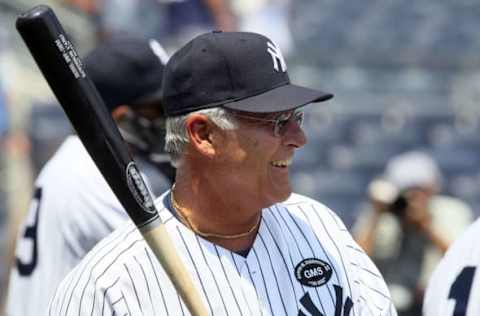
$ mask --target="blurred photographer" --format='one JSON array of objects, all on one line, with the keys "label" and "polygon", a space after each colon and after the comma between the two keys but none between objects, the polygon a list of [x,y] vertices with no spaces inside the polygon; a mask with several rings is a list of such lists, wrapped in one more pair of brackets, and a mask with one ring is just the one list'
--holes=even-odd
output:
[{"label": "blurred photographer", "polygon": [[413,151],[396,156],[389,161],[382,177],[373,180],[368,189],[370,208],[361,213],[354,228],[354,233],[359,244],[375,262],[384,276],[390,289],[395,306],[401,316],[421,315],[421,304],[426,283],[433,269],[454,238],[472,221],[473,215],[469,207],[464,203],[456,198],[439,195],[441,187],[441,176],[439,168],[433,159],[425,153]]}]

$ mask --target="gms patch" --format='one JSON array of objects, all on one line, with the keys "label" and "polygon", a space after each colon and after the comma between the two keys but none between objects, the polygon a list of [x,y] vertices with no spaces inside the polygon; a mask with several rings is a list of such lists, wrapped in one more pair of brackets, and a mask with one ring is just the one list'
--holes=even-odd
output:
[{"label": "gms patch", "polygon": [[332,275],[332,269],[330,265],[326,262],[319,259],[313,258],[307,258],[300,262],[295,268],[295,275],[297,280],[302,284],[306,286],[313,287],[318,287],[323,285],[327,283],[330,279]]}]

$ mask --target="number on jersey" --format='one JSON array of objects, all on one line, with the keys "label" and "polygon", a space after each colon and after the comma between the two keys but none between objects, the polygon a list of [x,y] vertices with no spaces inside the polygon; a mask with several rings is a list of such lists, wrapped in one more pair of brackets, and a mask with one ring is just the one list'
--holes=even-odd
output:
[{"label": "number on jersey", "polygon": [[464,267],[455,280],[452,285],[449,292],[448,299],[455,299],[455,306],[453,316],[464,316],[466,315],[473,279],[475,273],[476,267],[468,266]]},{"label": "number on jersey", "polygon": [[33,223],[25,227],[23,238],[18,242],[28,244],[29,239],[31,242],[31,253],[30,260],[26,262],[22,261],[17,254],[16,261],[16,266],[20,275],[23,276],[27,276],[31,275],[37,265],[38,255],[37,235],[39,214],[42,195],[42,188],[36,188],[35,190],[33,199],[31,203],[30,210],[28,216],[34,217]]}]

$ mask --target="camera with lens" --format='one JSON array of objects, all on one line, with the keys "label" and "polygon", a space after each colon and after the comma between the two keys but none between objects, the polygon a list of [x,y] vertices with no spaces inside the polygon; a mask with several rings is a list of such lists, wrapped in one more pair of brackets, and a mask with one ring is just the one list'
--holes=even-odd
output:
[{"label": "camera with lens", "polygon": [[386,180],[381,178],[377,178],[370,183],[368,187],[368,193],[371,199],[379,202],[385,205],[386,210],[399,217],[404,217],[408,205],[408,201],[407,199],[401,190],[392,183]]}]

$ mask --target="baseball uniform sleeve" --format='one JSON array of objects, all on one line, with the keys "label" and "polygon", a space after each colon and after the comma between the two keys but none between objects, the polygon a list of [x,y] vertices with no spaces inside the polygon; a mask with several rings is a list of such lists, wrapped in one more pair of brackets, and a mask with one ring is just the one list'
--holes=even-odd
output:
[{"label": "baseball uniform sleeve", "polygon": [[480,306],[478,298],[480,295],[480,279],[478,271],[478,267],[480,260],[480,247],[478,247],[478,238],[480,231],[480,219],[473,223],[458,240],[452,245],[436,268],[429,281],[424,300],[423,309],[424,316],[448,316],[452,315],[469,316],[479,315],[480,310]]}]

